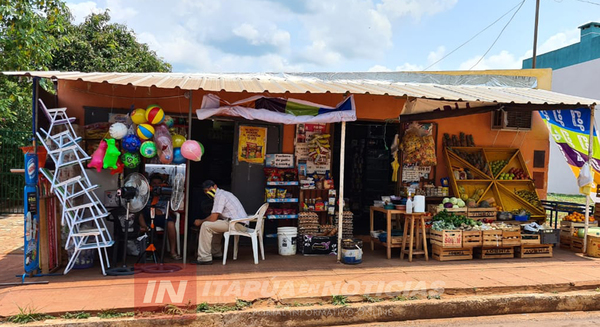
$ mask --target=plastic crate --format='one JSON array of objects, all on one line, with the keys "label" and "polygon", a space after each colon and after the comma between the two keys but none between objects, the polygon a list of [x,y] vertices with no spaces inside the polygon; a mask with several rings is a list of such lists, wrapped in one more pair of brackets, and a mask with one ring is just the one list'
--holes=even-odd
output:
[{"label": "plastic crate", "polygon": [[560,233],[561,229],[544,229],[546,230],[541,230],[539,231],[540,237],[540,244],[557,244],[559,243]]},{"label": "plastic crate", "polygon": [[[93,249],[89,249],[87,250],[83,250],[80,252],[78,257],[73,266],[73,269],[85,269],[90,268],[94,266],[94,259],[96,251]],[[68,253],[69,257],[70,258],[73,254],[73,249],[69,249]]]}]

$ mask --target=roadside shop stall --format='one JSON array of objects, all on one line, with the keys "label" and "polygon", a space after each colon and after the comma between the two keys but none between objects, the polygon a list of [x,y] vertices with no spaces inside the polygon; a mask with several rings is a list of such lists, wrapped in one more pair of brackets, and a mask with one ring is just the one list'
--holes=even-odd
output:
[{"label": "roadside shop stall", "polygon": [[[526,87],[486,86],[464,76],[433,79],[440,83],[413,83],[406,80],[412,78],[423,82],[418,74],[381,75],[350,78],[346,76],[271,75],[151,74],[19,72],[10,74],[55,79],[57,87],[57,106],[63,107],[84,126],[94,117],[110,114],[123,114],[134,119],[137,107],[151,112],[154,105],[173,118],[179,130],[168,131],[172,142],[180,134],[186,142],[194,142],[195,153],[183,159],[203,159],[197,162],[185,160],[185,199],[181,212],[184,263],[187,252],[188,225],[202,209],[202,193],[197,187],[205,179],[212,179],[238,196],[249,214],[266,201],[269,205],[267,233],[271,234],[279,228],[292,227],[301,239],[300,253],[311,254],[305,247],[329,254],[342,247],[342,239],[375,232],[374,226],[363,213],[380,207],[390,217],[396,214],[408,217],[406,199],[410,197],[417,211],[411,217],[418,220],[426,216],[425,210],[437,214],[441,204],[450,214],[463,201],[467,217],[483,220],[497,215],[496,211],[523,213],[532,220],[542,221],[545,215],[534,202],[538,193],[545,194],[548,135],[547,128],[538,116],[531,117],[531,112],[537,110],[575,109],[592,106],[594,101]],[[532,120],[531,131],[495,131],[489,123],[496,112],[527,112]],[[464,244],[480,244],[476,236],[461,233],[459,247],[457,236],[453,240],[440,225],[442,249],[462,249]],[[133,130],[118,128],[121,132],[158,141],[156,128],[162,129],[161,123],[145,126],[141,120]],[[386,224],[388,258],[391,246],[406,249],[406,244],[397,243],[389,218]],[[351,188],[356,198],[369,198],[357,206],[348,192]],[[539,151],[543,152],[541,167],[532,166]],[[421,239],[438,237],[424,230]],[[366,138],[357,137],[354,131],[366,131]],[[99,139],[107,133],[98,131]],[[432,223],[416,227],[429,228]],[[336,251],[339,260],[343,251]],[[379,186],[374,192],[370,185]],[[496,247],[500,244],[495,233]],[[391,214],[386,210],[398,210]]]}]

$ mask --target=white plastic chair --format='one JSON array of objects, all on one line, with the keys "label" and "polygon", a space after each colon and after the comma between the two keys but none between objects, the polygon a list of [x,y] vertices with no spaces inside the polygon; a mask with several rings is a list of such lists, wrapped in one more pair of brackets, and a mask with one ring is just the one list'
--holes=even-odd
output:
[{"label": "white plastic chair", "polygon": [[[265,260],[263,240],[263,222],[265,214],[268,208],[269,204],[265,202],[258,210],[255,215],[244,218],[231,220],[229,223],[229,231],[224,233],[225,242],[223,256],[223,265],[225,265],[227,257],[229,241],[230,236],[234,236],[234,247],[233,260],[237,260],[239,236],[251,237],[254,259],[254,263],[258,265],[258,244],[260,248],[262,260]],[[237,223],[254,221],[252,220],[256,220],[256,225],[254,229],[249,228],[244,232],[239,231],[234,227]]]}]

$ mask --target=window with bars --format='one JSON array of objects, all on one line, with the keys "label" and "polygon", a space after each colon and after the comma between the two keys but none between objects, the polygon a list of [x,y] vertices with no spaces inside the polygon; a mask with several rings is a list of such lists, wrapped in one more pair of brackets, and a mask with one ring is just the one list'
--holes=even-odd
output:
[{"label": "window with bars", "polygon": [[508,111],[498,110],[493,112],[492,117],[492,124],[491,128],[499,130],[531,130],[532,118],[532,111]]}]

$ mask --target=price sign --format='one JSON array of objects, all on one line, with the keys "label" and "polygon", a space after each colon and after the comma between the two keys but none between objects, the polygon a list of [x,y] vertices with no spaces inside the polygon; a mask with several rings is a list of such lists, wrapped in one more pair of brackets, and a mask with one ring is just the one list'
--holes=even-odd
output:
[{"label": "price sign", "polygon": [[294,155],[292,154],[267,154],[265,163],[266,167],[271,168],[293,168],[294,166]]}]

